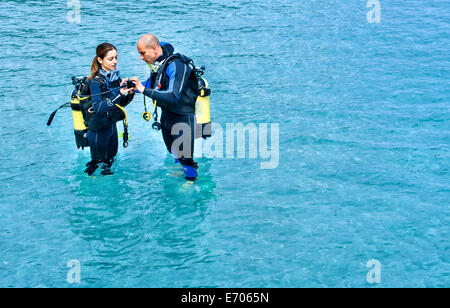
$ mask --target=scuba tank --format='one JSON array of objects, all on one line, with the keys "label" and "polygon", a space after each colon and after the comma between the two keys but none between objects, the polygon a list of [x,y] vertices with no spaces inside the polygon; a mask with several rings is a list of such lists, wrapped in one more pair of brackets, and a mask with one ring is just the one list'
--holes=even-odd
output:
[{"label": "scuba tank", "polygon": [[87,122],[85,120],[84,109],[84,101],[89,99],[89,96],[81,98],[80,94],[82,90],[86,85],[87,77],[72,77],[72,84],[76,87],[72,93],[70,102],[65,104],[61,106],[57,109],[51,114],[47,123],[47,126],[51,126],[52,123],[57,112],[62,108],[71,107],[73,120],[75,139],[77,148],[84,150],[84,148],[89,147],[88,141],[86,135],[88,130],[87,126]]},{"label": "scuba tank", "polygon": [[194,68],[194,74],[196,75],[198,83],[198,96],[195,105],[195,113],[197,125],[196,130],[196,138],[200,138],[206,139],[212,136],[212,128],[210,112],[210,100],[211,90],[209,87],[207,80],[202,77],[204,73],[205,68],[203,65],[200,69]]},{"label": "scuba tank", "polygon": [[74,126],[74,130],[77,148],[84,150],[85,147],[89,147],[88,140],[86,136],[88,130],[87,125],[88,121],[85,121],[85,101],[89,99],[89,97],[85,97],[81,98],[80,94],[85,85],[87,77],[80,78],[72,77],[73,83],[76,86],[71,96],[71,106]]}]

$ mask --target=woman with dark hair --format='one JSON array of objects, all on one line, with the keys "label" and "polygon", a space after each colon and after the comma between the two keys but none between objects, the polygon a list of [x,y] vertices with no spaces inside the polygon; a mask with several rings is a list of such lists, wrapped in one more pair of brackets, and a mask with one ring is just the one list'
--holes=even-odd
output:
[{"label": "woman with dark hair", "polygon": [[89,116],[87,137],[90,147],[92,160],[87,165],[85,172],[90,176],[98,169],[99,164],[103,164],[101,175],[112,175],[111,167],[118,152],[118,135],[116,123],[124,118],[124,114],[121,108],[115,106],[125,107],[133,100],[134,90],[121,87],[127,83],[128,79],[122,80],[120,77],[120,72],[116,70],[118,60],[116,47],[107,43],[103,43],[97,47],[96,54],[91,67],[91,75],[89,78],[89,88],[92,106],[88,111]]}]

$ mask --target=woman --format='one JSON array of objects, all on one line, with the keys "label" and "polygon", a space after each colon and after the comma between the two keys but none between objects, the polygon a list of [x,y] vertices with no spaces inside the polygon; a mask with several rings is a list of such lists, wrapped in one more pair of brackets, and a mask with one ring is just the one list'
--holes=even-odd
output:
[{"label": "woman", "polygon": [[93,60],[91,68],[91,73],[89,87],[92,106],[88,109],[87,113],[89,116],[87,120],[88,128],[87,137],[91,151],[92,161],[88,163],[85,171],[89,176],[93,175],[99,166],[99,164],[103,164],[101,175],[112,175],[111,167],[118,152],[118,135],[116,123],[123,119],[124,115],[121,109],[115,105],[125,107],[133,100],[134,90],[121,87],[128,82],[128,78],[124,80],[119,77],[120,72],[116,70],[118,60],[116,47],[107,43],[103,43],[96,48],[96,56]]}]

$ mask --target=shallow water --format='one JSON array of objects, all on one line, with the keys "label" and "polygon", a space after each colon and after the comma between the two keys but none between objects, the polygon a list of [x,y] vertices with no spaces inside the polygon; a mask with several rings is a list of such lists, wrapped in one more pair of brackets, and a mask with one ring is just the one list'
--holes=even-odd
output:
[{"label": "shallow water", "polygon": [[[450,52],[449,1],[382,1],[381,24],[368,24],[366,1],[309,0],[249,1],[190,0],[173,4],[167,1],[136,1],[123,4],[109,0],[95,3],[81,0],[81,24],[68,23],[66,1],[2,1],[0,8],[0,63],[1,103],[0,130],[3,151],[0,173],[0,287],[369,287],[366,263],[373,258],[381,262],[382,287],[450,287],[449,243],[450,159]],[[49,114],[70,98],[70,76],[87,74],[97,45],[107,40],[118,47],[121,75],[147,78],[148,68],[140,61],[135,45],[140,35],[150,31],[207,67],[207,77],[213,89],[212,120],[225,128],[226,123],[280,123],[280,157],[278,169],[261,170],[262,159],[198,159],[200,178],[195,185],[187,185],[166,151],[161,137],[140,117],[144,109],[141,96],[129,107],[131,146],[120,150],[114,176],[89,178],[82,174],[90,152],[75,149],[70,111],[60,111],[50,129],[45,126]],[[66,281],[68,260],[81,261],[81,283],[72,285]]]}]

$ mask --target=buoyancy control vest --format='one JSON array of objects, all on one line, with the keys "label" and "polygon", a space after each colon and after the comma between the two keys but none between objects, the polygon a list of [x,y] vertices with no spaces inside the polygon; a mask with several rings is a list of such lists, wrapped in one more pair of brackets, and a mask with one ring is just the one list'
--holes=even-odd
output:
[{"label": "buoyancy control vest", "polygon": [[[120,108],[117,106],[111,111],[104,114],[97,114],[94,109],[92,105],[92,98],[90,90],[90,84],[93,82],[98,82],[100,87],[102,100],[109,100],[109,99],[107,94],[111,92],[107,84],[106,78],[100,74],[96,74],[92,80],[88,80],[83,86],[81,90],[79,95],[80,99],[80,107],[87,129],[91,131],[97,131],[101,129],[112,122],[117,122],[121,121],[125,119],[126,115],[122,108]],[[111,85],[112,89],[113,88],[119,89],[121,81],[120,78],[116,83]]]},{"label": "buoyancy control vest", "polygon": [[183,115],[188,114],[195,114],[197,123],[196,132],[196,136],[206,138],[211,137],[210,99],[211,91],[208,86],[208,82],[202,77],[204,73],[205,67],[195,67],[193,60],[181,54],[178,53],[168,56],[157,71],[152,74],[151,79],[152,88],[157,90],[164,91],[169,88],[170,80],[167,74],[167,70],[170,64],[177,60],[178,60],[187,66],[186,76],[187,74],[189,76],[182,90],[182,95],[180,101],[166,109],[170,112]]},{"label": "buoyancy control vest", "polygon": [[186,75],[189,76],[183,89],[182,90],[182,95],[180,101],[176,104],[166,109],[169,111],[178,114],[182,115],[187,114],[191,114],[195,113],[195,102],[198,95],[197,90],[197,81],[193,73],[193,67],[189,64],[193,63],[192,60],[183,55],[178,53],[169,56],[165,60],[161,66],[156,74],[155,81],[153,85],[154,89],[157,89],[161,91],[166,91],[169,87],[170,80],[167,74],[167,70],[174,61],[179,60],[187,67]]},{"label": "buoyancy control vest", "polygon": [[[58,110],[65,107],[71,107],[73,119],[76,144],[78,149],[83,149],[89,146],[87,135],[88,130],[95,131],[100,129],[109,123],[113,122],[124,121],[124,134],[123,132],[124,147],[128,147],[128,128],[127,115],[124,109],[117,105],[115,109],[107,114],[103,115],[97,115],[93,109],[90,88],[90,83],[93,82],[86,77],[72,77],[72,83],[75,87],[71,95],[71,102],[63,105],[52,113],[47,123],[47,127],[51,125]],[[97,78],[100,84],[102,99],[108,99],[106,94],[111,92],[106,83],[106,79],[102,76],[97,75],[93,78]]]}]

